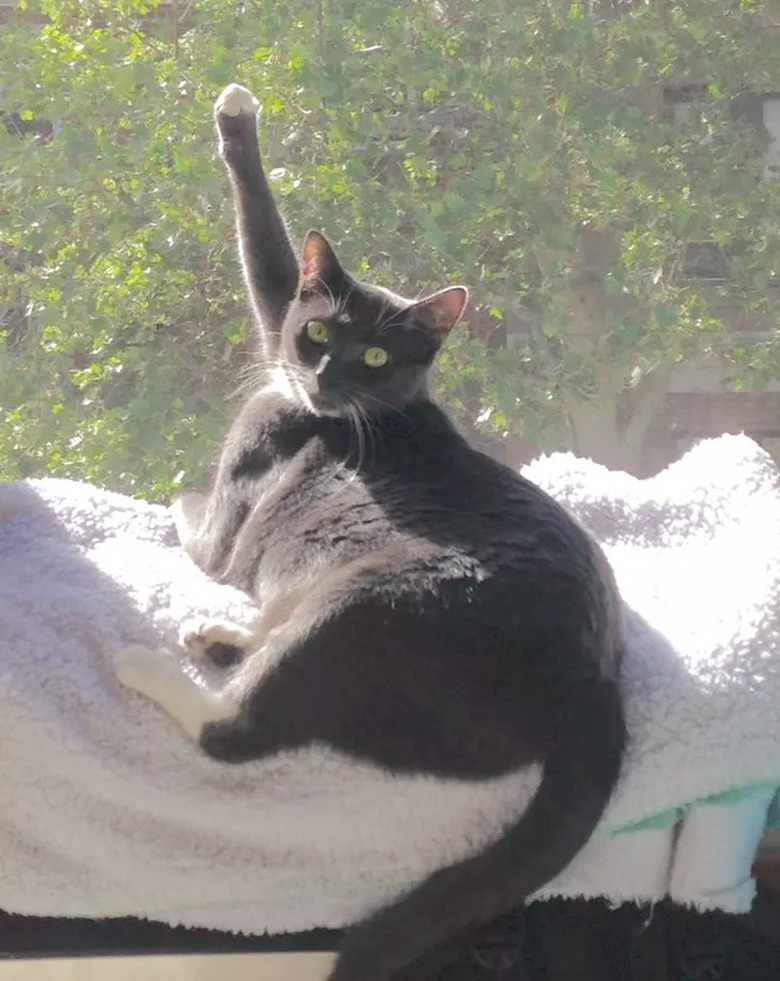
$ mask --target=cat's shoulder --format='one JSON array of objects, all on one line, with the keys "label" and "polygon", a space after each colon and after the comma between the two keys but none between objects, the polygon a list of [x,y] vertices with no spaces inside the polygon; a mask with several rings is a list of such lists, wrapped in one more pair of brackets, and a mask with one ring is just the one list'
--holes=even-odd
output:
[{"label": "cat's shoulder", "polygon": [[297,404],[279,384],[273,380],[256,391],[243,403],[235,417],[230,430],[234,433],[243,431],[254,433],[257,437],[270,436],[279,431],[292,428],[299,425],[305,421],[305,415]]},{"label": "cat's shoulder", "polygon": [[276,459],[293,454],[310,438],[309,421],[304,413],[279,390],[269,385],[253,393],[241,406],[228,430],[223,446],[221,457],[223,467],[233,471],[237,466],[244,472],[243,460],[249,469],[258,473],[262,472]]}]

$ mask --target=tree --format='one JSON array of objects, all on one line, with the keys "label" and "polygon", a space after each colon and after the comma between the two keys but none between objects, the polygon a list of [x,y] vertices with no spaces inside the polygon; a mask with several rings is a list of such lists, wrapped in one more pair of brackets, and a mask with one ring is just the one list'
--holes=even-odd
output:
[{"label": "tree", "polygon": [[[251,88],[263,103],[262,142],[286,214],[297,233],[320,225],[356,274],[412,293],[461,280],[473,289],[469,329],[452,338],[440,365],[440,391],[466,423],[531,437],[545,448],[569,447],[611,465],[637,470],[645,434],[664,399],[671,367],[687,357],[715,352],[730,361],[736,380],[776,370],[775,339],[737,344],[723,326],[722,310],[737,302],[771,324],[777,305],[771,290],[780,257],[777,234],[778,184],[762,180],[766,133],[750,114],[750,95],[780,90],[770,2],[547,0],[521,6],[504,0],[404,0],[393,5],[372,0],[256,0],[158,4],[150,0],[39,0],[4,26],[0,81],[7,132],[0,137],[0,473],[6,477],[45,472],[84,478],[159,499],[203,478],[248,358],[247,310],[235,254],[229,193],[214,147],[210,105],[222,86],[237,79]],[[709,242],[729,268],[723,283],[706,286],[690,275],[691,248]],[[684,125],[672,119],[668,94],[676,89],[691,103]],[[52,120],[53,134],[17,132],[34,120]]]}]

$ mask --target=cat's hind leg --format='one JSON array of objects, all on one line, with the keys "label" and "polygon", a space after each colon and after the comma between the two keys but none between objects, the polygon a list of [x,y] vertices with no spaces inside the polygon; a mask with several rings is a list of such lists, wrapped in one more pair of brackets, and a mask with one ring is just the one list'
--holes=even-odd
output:
[{"label": "cat's hind leg", "polygon": [[124,649],[113,657],[114,674],[123,685],[155,704],[180,726],[194,742],[198,742],[205,726],[211,723],[224,721],[236,714],[237,707],[227,686],[213,686],[193,665],[188,665],[166,649],[156,649],[137,645]]}]

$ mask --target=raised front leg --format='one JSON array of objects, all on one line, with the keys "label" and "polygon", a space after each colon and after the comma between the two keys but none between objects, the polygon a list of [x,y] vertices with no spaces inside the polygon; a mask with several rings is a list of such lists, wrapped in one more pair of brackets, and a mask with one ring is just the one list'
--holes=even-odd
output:
[{"label": "raised front leg", "polygon": [[231,178],[242,262],[253,306],[261,325],[266,355],[273,357],[277,354],[279,334],[285,315],[298,287],[299,266],[284,223],[272,195],[261,161],[257,138],[257,101],[247,89],[237,84],[232,84],[223,90],[215,105],[215,117],[220,140],[219,149]]}]

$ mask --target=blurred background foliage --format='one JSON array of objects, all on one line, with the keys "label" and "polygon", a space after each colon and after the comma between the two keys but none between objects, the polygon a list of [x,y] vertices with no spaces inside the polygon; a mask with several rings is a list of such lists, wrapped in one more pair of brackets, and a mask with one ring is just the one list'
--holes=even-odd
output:
[{"label": "blurred background foliage", "polygon": [[[508,0],[259,0],[158,3],[148,0],[43,0],[21,4],[2,29],[0,163],[0,478],[61,474],[165,502],[179,487],[203,482],[251,359],[252,332],[237,261],[228,184],[215,151],[211,104],[225,84],[239,80],[262,102],[261,144],[276,193],[297,241],[310,225],[323,229],[355,274],[413,295],[457,280],[473,290],[468,325],[449,341],[438,372],[439,391],[466,428],[486,439],[522,438],[548,449],[567,447],[628,470],[639,468],[642,440],[665,395],[671,367],[696,354],[718,353],[736,387],[777,374],[776,279],[780,267],[779,184],[763,180],[767,135],[744,108],[753,93],[780,91],[773,5],[767,2],[547,0],[522,5]],[[713,286],[685,274],[686,249],[713,242],[729,260],[729,278]],[[721,310],[735,302],[764,318],[768,329],[753,340],[724,331]],[[685,94],[685,126],[672,113],[669,92]]]}]

